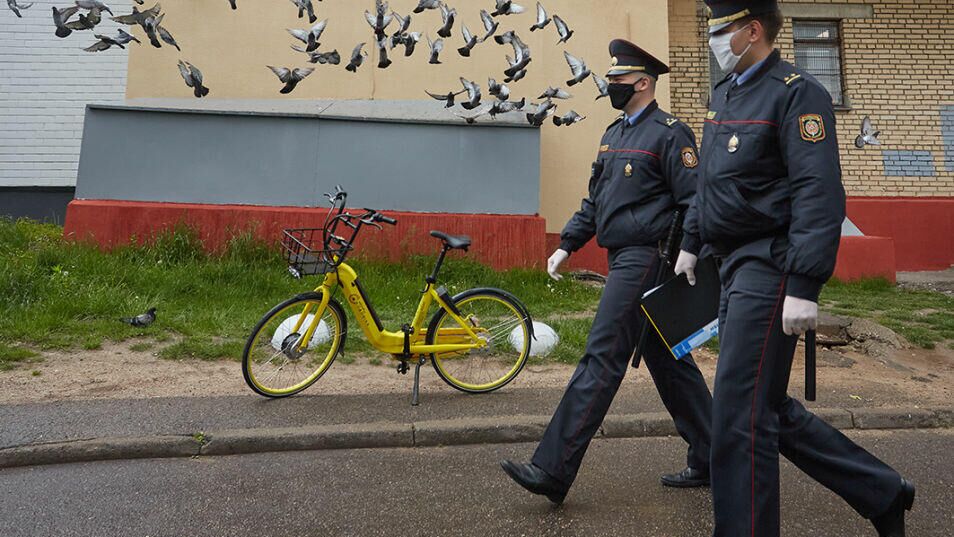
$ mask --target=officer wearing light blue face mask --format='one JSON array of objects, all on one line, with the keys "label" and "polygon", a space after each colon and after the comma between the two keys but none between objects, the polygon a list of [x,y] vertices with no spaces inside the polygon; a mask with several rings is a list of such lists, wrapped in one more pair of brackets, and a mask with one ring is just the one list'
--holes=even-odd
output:
[{"label": "officer wearing light blue face mask", "polygon": [[[670,70],[665,64],[629,41],[618,39],[610,43],[609,95],[612,106],[623,113],[607,128],[591,171],[587,196],[562,231],[560,246],[548,260],[548,271],[553,279],[560,279],[559,266],[594,237],[608,252],[609,275],[587,341],[585,352],[529,464],[505,460],[501,465],[511,478],[530,492],[547,496],[552,502],[561,504],[574,481],[590,441],[597,432],[628,369],[644,317],[639,309],[640,297],[652,287],[660,260],[657,245],[667,236],[677,210],[684,211],[695,193],[699,163],[692,129],[658,107],[654,97],[657,78]],[[711,398],[704,378],[690,355],[677,361],[653,331],[641,351],[664,405],[672,416],[678,432],[688,444],[687,466],[681,471],[661,476],[662,485],[681,488],[706,486],[709,478],[709,433]]]},{"label": "officer wearing light blue face mask", "polygon": [[831,96],[810,74],[782,60],[773,44],[784,22],[775,0],[705,0],[711,11],[709,25],[711,50],[728,76],[713,89],[704,129],[698,192],[685,220],[685,238],[674,271],[694,281],[695,260],[703,243],[710,246],[719,262],[723,290],[719,325],[720,349],[713,394],[711,477],[716,537],[779,537],[779,454],[784,455],[800,469],[847,501],[859,514],[871,520],[880,537],[904,537],[904,514],[913,504],[915,487],[899,474],[813,414],[786,393],[798,336],[817,324],[819,292],[834,268],[846,208]]}]

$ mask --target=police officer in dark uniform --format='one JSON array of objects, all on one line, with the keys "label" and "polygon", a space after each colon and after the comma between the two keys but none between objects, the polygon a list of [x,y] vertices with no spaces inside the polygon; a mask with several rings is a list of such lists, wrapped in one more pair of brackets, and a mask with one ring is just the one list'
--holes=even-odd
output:
[{"label": "police officer in dark uniform", "polygon": [[[561,245],[548,262],[548,272],[557,280],[559,265],[595,235],[599,245],[609,250],[609,276],[589,335],[586,350],[529,465],[503,461],[502,466],[513,479],[533,493],[546,495],[553,503],[561,503],[576,476],[589,443],[602,422],[626,372],[643,320],[639,307],[641,295],[653,285],[660,261],[656,247],[667,235],[677,209],[686,209],[696,190],[698,159],[692,130],[659,108],[653,97],[657,78],[670,71],[666,65],[626,40],[614,40],[609,47],[612,60],[609,91],[612,105],[625,113],[606,129],[589,183],[588,194],[561,234]],[[654,333],[648,336],[644,357],[663,402],[673,418],[680,435],[689,443],[687,469],[662,477],[665,485],[680,487],[708,485],[711,395],[703,377],[690,356],[677,361]]]},{"label": "police officer in dark uniform", "polygon": [[803,407],[786,394],[798,335],[816,327],[819,290],[833,273],[846,208],[832,102],[827,90],[807,73],[782,60],[773,46],[783,20],[775,0],[705,0],[710,9],[710,47],[728,77],[714,88],[704,125],[699,190],[686,217],[684,242],[674,270],[694,280],[695,257],[703,243],[712,247],[721,263],[720,351],[713,394],[711,474],[716,537],[777,537],[779,533],[779,454],[844,499],[859,513],[872,521],[880,536],[904,536],[904,514],[913,504],[914,487],[899,474]]}]

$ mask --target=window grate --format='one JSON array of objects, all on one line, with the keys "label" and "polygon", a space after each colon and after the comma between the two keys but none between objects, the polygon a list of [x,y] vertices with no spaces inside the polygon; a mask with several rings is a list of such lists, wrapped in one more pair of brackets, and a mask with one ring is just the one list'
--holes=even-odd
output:
[{"label": "window grate", "polygon": [[843,89],[844,85],[841,52],[841,37],[839,21],[793,20],[793,29],[795,56],[795,64],[815,77],[829,92],[835,105],[843,105],[845,102]]}]

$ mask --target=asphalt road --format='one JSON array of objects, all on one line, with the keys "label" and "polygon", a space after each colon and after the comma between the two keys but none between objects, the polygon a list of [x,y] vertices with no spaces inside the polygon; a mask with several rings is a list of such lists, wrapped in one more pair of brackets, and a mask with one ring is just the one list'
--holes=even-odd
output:
[{"label": "asphalt road", "polygon": [[[527,444],[466,446],[444,448],[293,452],[226,457],[102,462],[0,470],[0,535],[5,536],[261,536],[412,535],[539,536],[543,535],[671,537],[708,536],[711,532],[711,504],[708,490],[675,491],[658,486],[658,473],[681,468],[685,451],[679,439],[647,438],[595,441],[573,490],[562,508],[551,508],[547,500],[527,494],[507,479],[497,465],[500,458],[528,458],[534,446]],[[907,534],[914,537],[948,537],[954,534],[954,461],[954,430],[851,432],[851,436],[896,467],[918,485],[918,495]],[[783,465],[783,535],[792,537],[873,536],[873,528],[830,492],[810,481],[785,461]]]}]

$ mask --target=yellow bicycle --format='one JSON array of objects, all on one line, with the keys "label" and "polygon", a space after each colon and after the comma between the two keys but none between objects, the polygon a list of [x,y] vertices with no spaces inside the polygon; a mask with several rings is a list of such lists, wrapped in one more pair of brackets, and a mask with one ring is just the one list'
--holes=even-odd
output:
[{"label": "yellow bicycle", "polygon": [[[468,393],[485,393],[499,389],[514,379],[526,364],[533,336],[532,320],[526,307],[509,292],[491,288],[474,288],[451,297],[445,286],[438,286],[438,275],[448,251],[455,249],[468,250],[470,238],[432,231],[431,235],[443,243],[433,272],[426,277],[421,299],[412,321],[395,332],[385,330],[353,268],[344,262],[363,226],[381,227],[379,223],[396,225],[398,221],[368,208],[360,216],[344,212],[347,194],[337,186],[335,194],[326,194],[332,204],[322,228],[284,230],[282,245],[288,259],[290,272],[298,278],[308,275],[324,275],[323,283],[312,292],[301,294],[277,305],[260,320],[246,343],[242,361],[244,378],[253,391],[266,397],[287,397],[308,388],[326,373],[336,358],[344,350],[347,331],[345,311],[333,295],[340,289],[358,324],[373,347],[398,361],[397,372],[406,375],[413,360],[415,364],[412,404],[418,404],[420,368],[429,358],[437,374],[452,387]],[[433,304],[438,308],[425,328],[425,317]],[[337,235],[340,226],[350,231],[348,238]]]}]

